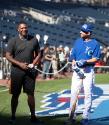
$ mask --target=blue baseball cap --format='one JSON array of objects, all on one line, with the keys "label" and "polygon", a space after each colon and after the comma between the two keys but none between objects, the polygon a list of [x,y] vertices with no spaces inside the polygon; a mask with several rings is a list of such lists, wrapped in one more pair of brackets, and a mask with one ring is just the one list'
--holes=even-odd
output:
[{"label": "blue baseball cap", "polygon": [[81,31],[86,32],[92,32],[93,30],[93,26],[90,24],[84,24],[83,26],[82,24]]}]

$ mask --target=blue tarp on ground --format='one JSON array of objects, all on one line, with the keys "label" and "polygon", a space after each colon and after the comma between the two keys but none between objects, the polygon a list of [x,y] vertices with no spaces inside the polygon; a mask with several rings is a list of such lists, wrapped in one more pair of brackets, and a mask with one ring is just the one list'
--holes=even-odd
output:
[{"label": "blue tarp on ground", "polygon": [[93,125],[91,124],[96,125],[109,125],[109,99],[107,100],[105,100],[100,103],[94,111],[94,112],[90,114],[90,120],[89,125]]}]

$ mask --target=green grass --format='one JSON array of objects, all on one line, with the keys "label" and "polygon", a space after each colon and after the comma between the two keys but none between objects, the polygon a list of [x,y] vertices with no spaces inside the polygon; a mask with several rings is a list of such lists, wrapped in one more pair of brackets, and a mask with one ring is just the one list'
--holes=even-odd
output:
[{"label": "green grass", "polygon": [[95,81],[95,83],[100,84],[104,84],[108,83],[109,85],[109,73],[105,74],[96,74]]},{"label": "green grass", "polygon": [[[68,79],[63,79],[47,81],[38,81],[36,84],[35,94],[36,102],[36,110],[40,110],[41,101],[43,96],[44,95],[53,92],[58,92],[64,89],[70,89],[71,83],[71,78],[66,78]],[[26,99],[27,99],[27,96],[23,93],[22,92],[19,99],[19,103],[18,108],[16,113],[17,117],[17,121],[16,125],[22,125],[26,124],[27,125],[31,125],[31,124],[28,118],[29,118],[29,110]],[[6,125],[8,124],[8,120],[10,116],[10,102],[11,96],[8,92],[0,92],[0,125]],[[63,125],[64,121],[69,117],[62,116],[60,117],[51,117],[39,118],[42,119],[45,121],[46,125]],[[109,74],[96,74],[95,81],[96,84],[105,84],[109,83],[109,78],[108,80]],[[0,91],[6,88],[4,88],[4,87],[0,87]],[[79,122],[80,116],[78,116],[78,121],[76,122]],[[78,124],[80,123],[76,123],[76,125]]]}]

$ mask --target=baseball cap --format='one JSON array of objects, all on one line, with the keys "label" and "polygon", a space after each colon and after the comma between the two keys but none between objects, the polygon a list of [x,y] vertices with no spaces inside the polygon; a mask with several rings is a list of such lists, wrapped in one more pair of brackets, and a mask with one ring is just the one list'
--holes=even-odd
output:
[{"label": "baseball cap", "polygon": [[84,24],[83,26],[82,24],[81,31],[86,32],[92,32],[93,30],[93,26],[90,24]]}]

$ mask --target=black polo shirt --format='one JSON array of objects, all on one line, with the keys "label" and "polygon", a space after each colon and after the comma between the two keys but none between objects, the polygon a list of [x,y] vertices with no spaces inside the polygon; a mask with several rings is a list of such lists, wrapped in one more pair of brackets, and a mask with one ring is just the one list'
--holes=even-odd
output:
[{"label": "black polo shirt", "polygon": [[40,49],[38,41],[36,38],[30,35],[28,35],[27,39],[20,39],[20,37],[18,36],[13,38],[9,40],[7,48],[7,52],[10,52],[12,54],[13,58],[21,62],[32,63],[35,57],[34,55],[37,55]]}]

